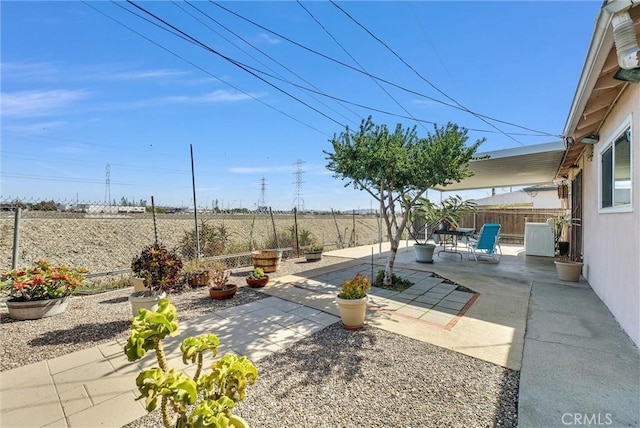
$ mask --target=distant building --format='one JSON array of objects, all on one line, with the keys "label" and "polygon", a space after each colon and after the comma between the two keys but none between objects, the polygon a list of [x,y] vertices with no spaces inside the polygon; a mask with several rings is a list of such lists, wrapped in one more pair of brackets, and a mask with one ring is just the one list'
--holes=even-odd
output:
[{"label": "distant building", "polygon": [[533,186],[524,188],[520,190],[511,192],[473,200],[479,207],[498,206],[527,207],[542,209],[558,209],[562,208],[561,201],[558,197],[556,186]]}]

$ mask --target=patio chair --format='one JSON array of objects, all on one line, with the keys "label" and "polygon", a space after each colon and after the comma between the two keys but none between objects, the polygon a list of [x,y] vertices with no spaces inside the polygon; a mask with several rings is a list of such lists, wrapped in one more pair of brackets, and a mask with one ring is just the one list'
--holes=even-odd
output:
[{"label": "patio chair", "polygon": [[470,258],[470,254],[473,254],[474,260],[477,261],[484,259],[489,259],[498,263],[502,254],[501,248],[499,242],[501,225],[496,223],[485,223],[482,227],[477,238],[469,238],[468,245],[468,258]]}]

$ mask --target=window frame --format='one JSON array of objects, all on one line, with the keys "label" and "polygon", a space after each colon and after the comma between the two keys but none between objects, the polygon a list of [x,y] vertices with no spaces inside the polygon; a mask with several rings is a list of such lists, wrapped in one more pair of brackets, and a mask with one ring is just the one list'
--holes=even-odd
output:
[{"label": "window frame", "polygon": [[[633,126],[632,115],[628,115],[611,135],[607,142],[599,148],[598,153],[598,213],[603,214],[629,212],[633,212],[633,188],[634,166],[633,139]],[[630,142],[629,140],[630,172],[630,200],[629,204],[607,207],[603,207],[603,167],[602,163],[604,154],[611,148],[611,173],[615,176],[615,149],[614,144],[623,134],[629,128]],[[612,182],[611,192],[612,204],[615,204],[615,186]]]}]

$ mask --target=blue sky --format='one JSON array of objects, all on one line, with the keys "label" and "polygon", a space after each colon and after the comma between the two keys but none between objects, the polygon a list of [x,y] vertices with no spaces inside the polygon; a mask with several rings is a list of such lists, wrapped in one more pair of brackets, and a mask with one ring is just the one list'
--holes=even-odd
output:
[{"label": "blue sky", "polygon": [[[189,2],[134,2],[206,46],[207,50],[151,24],[131,12],[158,23],[154,18],[127,2],[1,2],[2,94],[1,199],[14,198],[104,202],[106,167],[109,163],[111,199],[155,199],[158,205],[192,205],[189,145],[194,149],[198,205],[254,208],[260,198],[263,177],[267,204],[278,210],[290,210],[295,204],[311,210],[377,208],[367,193],[347,188],[326,169],[324,150],[331,150],[330,138],[370,115],[377,124],[414,126],[413,118],[445,125],[449,120],[469,129],[470,142],[486,137],[480,152],[555,141],[561,132],[576,88],[601,2],[337,2],[342,11],[330,2]],[[460,104],[473,112],[542,132],[535,132],[489,120],[500,132],[471,113],[441,103]],[[310,49],[394,84],[384,83],[313,53]],[[298,200],[296,168],[303,170]],[[421,122],[419,134],[432,130],[432,124]],[[486,196],[490,191],[476,191],[473,196]]]}]

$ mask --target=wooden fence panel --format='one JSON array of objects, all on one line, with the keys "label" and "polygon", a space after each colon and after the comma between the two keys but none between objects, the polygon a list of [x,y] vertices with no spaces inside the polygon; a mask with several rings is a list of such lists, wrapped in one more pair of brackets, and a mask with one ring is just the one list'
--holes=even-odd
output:
[{"label": "wooden fence panel", "polygon": [[504,209],[479,208],[476,213],[465,214],[460,223],[460,227],[474,227],[478,232],[484,223],[499,223],[501,226],[501,242],[523,243],[524,239],[525,222],[546,222],[548,218],[555,217],[566,213],[566,210],[560,209],[534,209],[530,208]]}]

